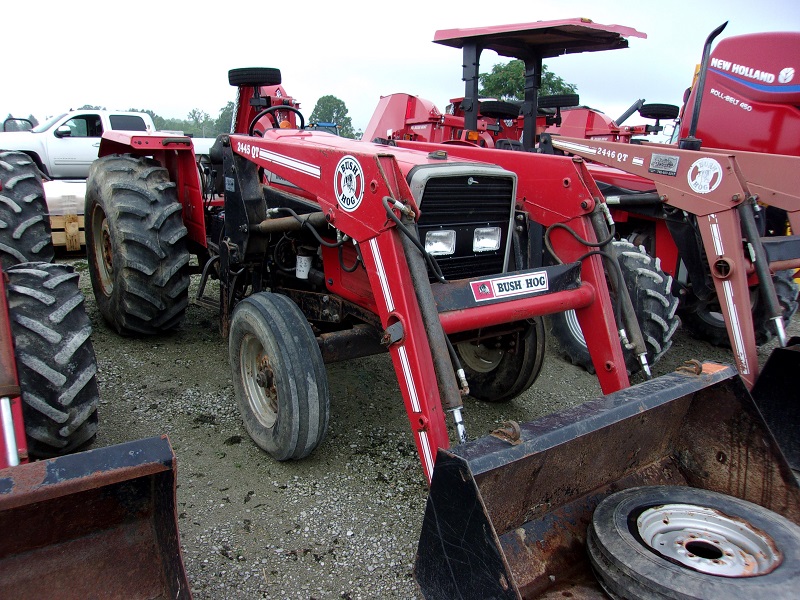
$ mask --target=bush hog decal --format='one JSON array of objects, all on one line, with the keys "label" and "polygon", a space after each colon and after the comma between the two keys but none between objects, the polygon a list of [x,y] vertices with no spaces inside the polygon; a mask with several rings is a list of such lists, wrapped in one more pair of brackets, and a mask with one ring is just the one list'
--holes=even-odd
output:
[{"label": "bush hog decal", "polygon": [[474,298],[478,302],[506,297],[519,296],[548,290],[548,275],[546,271],[537,272],[508,277],[502,277],[472,282],[471,286]]},{"label": "bush hog decal", "polygon": [[712,158],[705,157],[695,161],[690,168],[687,175],[689,185],[697,194],[706,194],[712,192],[718,187],[722,180],[722,169],[719,163]]},{"label": "bush hog decal", "polygon": [[364,178],[363,171],[357,159],[351,155],[347,155],[342,157],[337,165],[334,180],[334,192],[340,207],[347,212],[352,212],[356,210],[360,204],[363,198],[364,186]]}]

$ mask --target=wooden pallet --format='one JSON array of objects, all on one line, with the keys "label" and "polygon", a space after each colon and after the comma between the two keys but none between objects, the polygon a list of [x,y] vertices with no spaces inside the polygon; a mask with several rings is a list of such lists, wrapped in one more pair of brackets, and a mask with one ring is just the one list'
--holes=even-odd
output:
[{"label": "wooden pallet", "polygon": [[71,252],[80,251],[85,244],[84,215],[66,214],[68,215],[51,215],[50,219],[53,243],[54,247],[65,247],[67,251]]}]

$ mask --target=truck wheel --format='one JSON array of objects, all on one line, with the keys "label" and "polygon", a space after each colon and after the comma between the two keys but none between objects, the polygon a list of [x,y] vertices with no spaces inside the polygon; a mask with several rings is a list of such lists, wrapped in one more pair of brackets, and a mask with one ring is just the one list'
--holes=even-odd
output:
[{"label": "truck wheel", "polygon": [[753,503],[712,491],[682,486],[653,486],[632,488],[609,495],[595,509],[587,534],[587,547],[591,564],[603,588],[614,598],[671,599],[733,599],[752,600],[796,597],[800,576],[800,527],[780,515]]},{"label": "truck wheel", "polygon": [[[672,345],[672,338],[681,321],[676,315],[678,300],[671,292],[672,278],[661,270],[659,261],[624,239],[613,242],[618,254],[623,276],[637,315],[647,349],[648,362],[652,367]],[[549,320],[551,333],[558,342],[562,355],[574,364],[583,368],[591,373],[595,372],[588,349],[574,310],[550,315]],[[629,350],[623,349],[627,370],[631,375],[642,369],[638,358]]]},{"label": "truck wheel", "polygon": [[187,231],[183,223],[175,185],[169,179],[168,172],[152,159],[127,155],[110,155],[93,162],[87,182],[85,217],[86,242],[91,282],[99,310],[104,319],[121,334],[156,334],[176,328],[183,320],[188,303],[188,272],[189,254],[186,248]]},{"label": "truck wheel", "polygon": [[95,354],[90,338],[92,328],[84,307],[84,298],[78,287],[79,274],[70,266],[45,263],[23,263],[8,268],[8,297],[11,329],[13,334],[18,375],[22,393],[23,411],[29,451],[32,456],[43,458],[71,452],[93,439],[98,427],[99,392],[95,376],[97,369]]},{"label": "truck wheel", "polygon": [[245,68],[231,69],[228,73],[229,85],[236,87],[241,86],[250,86],[254,87],[280,85],[282,81],[281,72],[278,68],[266,68],[257,67],[253,68]]},{"label": "truck wheel", "polygon": [[456,345],[455,349],[466,375],[470,390],[470,395],[479,400],[490,402],[506,402],[518,396],[532,385],[540,373],[545,353],[545,334],[543,320],[539,317],[528,321],[520,335],[513,334],[502,337],[496,344],[464,342]]},{"label": "truck wheel", "polygon": [[520,116],[521,105],[512,102],[487,100],[479,102],[479,114],[485,117],[501,119],[515,119]]},{"label": "truck wheel", "polygon": [[[688,309],[681,311],[681,320],[692,336],[706,341],[713,345],[730,348],[730,340],[718,300],[716,296],[707,302],[698,304]],[[773,280],[778,298],[779,304],[782,308],[784,323],[788,324],[798,308],[798,294],[800,288],[793,280],[793,270],[777,271],[773,276]],[[756,344],[761,345],[772,339],[774,333],[773,325],[767,315],[765,303],[761,302],[754,292],[751,299],[753,306],[753,318]]]},{"label": "truck wheel", "polygon": [[317,341],[305,317],[296,304],[287,297],[267,292],[260,292],[246,298],[237,304],[232,316],[229,338],[229,354],[235,392],[246,431],[257,445],[279,461],[302,458],[308,455],[320,444],[326,432],[329,418],[329,394],[325,367]]},{"label": "truck wheel", "polygon": [[5,267],[25,262],[36,261],[50,262],[55,257],[47,206],[40,172],[30,157],[21,152],[1,150],[0,155],[0,263]]}]

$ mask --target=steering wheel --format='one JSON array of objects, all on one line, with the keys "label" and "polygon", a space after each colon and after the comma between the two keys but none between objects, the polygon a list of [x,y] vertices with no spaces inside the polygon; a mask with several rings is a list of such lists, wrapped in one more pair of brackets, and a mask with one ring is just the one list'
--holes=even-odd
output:
[{"label": "steering wheel", "polygon": [[[276,105],[264,109],[259,112],[252,121],[248,129],[248,133],[250,136],[254,136],[254,130],[257,123],[262,117],[273,114],[273,113],[284,110],[295,113],[299,118],[299,129],[305,129],[305,121],[303,116],[299,109],[286,105]],[[273,120],[275,123],[272,128],[279,128],[279,123],[278,125],[277,120],[273,115]]]}]

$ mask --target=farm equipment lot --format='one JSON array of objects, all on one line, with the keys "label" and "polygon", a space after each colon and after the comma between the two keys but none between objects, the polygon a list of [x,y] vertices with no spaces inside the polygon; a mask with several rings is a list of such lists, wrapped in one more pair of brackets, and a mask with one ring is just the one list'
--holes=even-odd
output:
[{"label": "farm equipment lot", "polygon": [[[177,455],[179,526],[187,573],[195,598],[358,599],[419,597],[411,572],[428,490],[419,462],[388,353],[330,365],[331,420],[324,446],[303,461],[275,462],[252,442],[242,426],[233,393],[226,340],[219,335],[214,310],[191,302],[185,324],[175,333],[154,338],[123,338],[110,330],[96,309],[84,258],[61,258],[80,271],[99,369],[101,427],[93,448],[166,433]],[[601,394],[596,377],[562,360],[548,347],[542,374],[528,391],[508,404],[482,403],[466,398],[465,421],[471,439],[485,435],[506,420],[528,421]],[[672,351],[654,367],[654,377],[673,370],[690,358],[731,363],[730,352],[690,338],[679,329]],[[774,341],[758,349],[763,362],[775,345]],[[788,328],[789,336],[800,333],[796,319]]]}]

